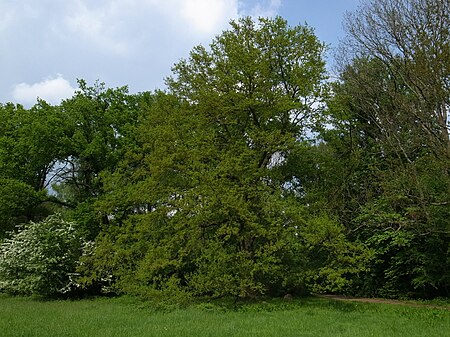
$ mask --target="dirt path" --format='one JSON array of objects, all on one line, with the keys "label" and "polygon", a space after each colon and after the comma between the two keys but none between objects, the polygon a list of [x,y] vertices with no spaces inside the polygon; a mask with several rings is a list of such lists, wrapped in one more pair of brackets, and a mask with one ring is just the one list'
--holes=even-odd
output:
[{"label": "dirt path", "polygon": [[324,298],[341,301],[363,302],[366,303],[381,303],[395,305],[401,305],[415,307],[424,307],[436,309],[450,310],[450,306],[440,305],[424,304],[412,301],[400,300],[396,300],[376,298],[363,298],[347,296],[335,295],[315,295],[318,297]]}]

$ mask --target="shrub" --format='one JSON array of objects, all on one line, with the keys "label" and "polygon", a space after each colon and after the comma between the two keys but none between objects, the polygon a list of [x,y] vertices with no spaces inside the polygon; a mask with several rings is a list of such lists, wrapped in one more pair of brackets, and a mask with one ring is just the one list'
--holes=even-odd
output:
[{"label": "shrub", "polygon": [[75,223],[66,221],[58,214],[53,215],[38,223],[31,222],[20,227],[17,232],[12,234],[10,238],[3,241],[0,245],[0,290],[11,294],[32,295],[38,295],[49,297],[64,293],[70,290],[72,282],[71,277],[75,270],[79,258],[82,252],[83,238]]}]

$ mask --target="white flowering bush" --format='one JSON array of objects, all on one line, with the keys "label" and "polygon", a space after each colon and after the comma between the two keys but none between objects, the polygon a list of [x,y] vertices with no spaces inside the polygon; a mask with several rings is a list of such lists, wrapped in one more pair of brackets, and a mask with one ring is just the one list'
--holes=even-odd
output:
[{"label": "white flowering bush", "polygon": [[7,239],[0,243],[0,291],[7,292],[13,294],[29,295],[34,294],[49,297],[64,293],[68,290],[73,282],[72,277],[81,254],[84,241],[83,237],[75,223],[66,221],[58,214],[53,215],[38,223],[31,222],[19,228],[18,232],[14,233]]}]

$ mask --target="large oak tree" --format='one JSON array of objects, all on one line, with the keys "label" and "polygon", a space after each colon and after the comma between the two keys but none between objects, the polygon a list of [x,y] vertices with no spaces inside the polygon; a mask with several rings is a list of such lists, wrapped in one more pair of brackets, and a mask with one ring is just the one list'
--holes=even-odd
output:
[{"label": "large oak tree", "polygon": [[[313,251],[319,252],[323,261],[327,259],[327,252],[339,250],[334,244],[344,240],[337,225],[325,216],[320,220],[308,221],[308,207],[302,204],[292,171],[281,169],[310,132],[310,128],[318,118],[325,89],[324,48],[307,25],[291,27],[280,17],[273,19],[260,19],[257,23],[247,17],[231,23],[231,28],[213,40],[209,48],[198,46],[193,49],[188,59],[181,61],[173,67],[174,75],[167,80],[168,93],[159,92],[149,97],[145,115],[130,142],[130,150],[115,172],[106,179],[110,189],[98,206],[114,218],[112,227],[98,237],[96,255],[86,261],[89,282],[100,276],[112,275],[119,290],[142,293],[174,287],[198,295],[221,296],[249,296],[302,290],[310,268],[309,257]],[[330,267],[320,277],[332,274],[338,278],[342,275]],[[324,266],[314,257],[316,271]]]}]

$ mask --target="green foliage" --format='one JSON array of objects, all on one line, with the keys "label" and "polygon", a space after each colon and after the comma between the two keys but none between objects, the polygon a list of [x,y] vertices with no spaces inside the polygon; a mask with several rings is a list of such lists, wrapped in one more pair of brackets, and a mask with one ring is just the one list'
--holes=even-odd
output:
[{"label": "green foliage", "polygon": [[42,214],[46,212],[38,207],[45,198],[45,194],[36,192],[32,187],[25,183],[17,180],[0,178],[0,238],[7,236],[7,232],[12,231],[21,223],[25,223],[30,219],[35,218],[35,214]]},{"label": "green foliage", "polygon": [[[306,291],[350,293],[392,297],[405,296],[431,297],[448,295],[450,280],[450,189],[448,119],[448,86],[442,79],[448,78],[448,30],[433,23],[448,21],[446,1],[393,0],[367,1],[354,16],[348,15],[347,26],[355,54],[342,65],[339,82],[327,84],[323,56],[325,49],[309,26],[290,26],[281,18],[253,20],[245,17],[235,21],[207,47],[195,46],[187,59],[173,66],[173,76],[166,79],[167,91],[129,95],[127,87],[108,89],[99,81],[90,87],[82,79],[74,96],[53,107],[40,99],[30,110],[15,104],[0,105],[0,237],[5,260],[0,262],[3,288],[11,292],[56,294],[68,284],[67,275],[77,268],[78,282],[87,289],[100,289],[104,292],[127,293],[171,304],[188,302],[193,296],[249,298],[268,295],[298,294]],[[48,249],[54,243],[71,252],[63,262]],[[37,223],[53,212],[63,212],[65,219],[74,220],[75,227],[56,216]],[[73,240],[84,237],[89,243],[83,248]],[[44,281],[52,285],[45,293]]]},{"label": "green foliage", "polygon": [[[354,23],[349,32],[353,39],[355,50],[364,52],[345,64],[341,73],[341,81],[333,86],[335,95],[329,105],[330,116],[335,129],[321,131],[329,152],[339,169],[339,174],[334,181],[332,193],[339,196],[332,205],[333,211],[349,231],[352,239],[362,241],[375,254],[366,272],[359,275],[354,288],[359,294],[393,297],[403,296],[420,297],[448,296],[450,225],[448,221],[450,193],[449,164],[449,137],[442,106],[444,97],[449,92],[435,74],[445,72],[446,56],[437,49],[428,63],[419,58],[430,57],[417,50],[418,45],[404,43],[403,37],[396,34],[401,30],[421,30],[421,35],[412,34],[413,39],[423,39],[424,49],[428,48],[427,35],[435,33],[436,43],[440,44],[448,33],[436,32],[437,27],[422,31],[423,25],[429,18],[442,12],[426,12],[435,5],[441,6],[444,2],[421,2],[420,6],[408,7],[407,11],[399,12],[399,8],[407,4],[418,4],[415,0],[400,2],[393,0],[385,0],[378,2],[370,1],[359,9],[359,16],[351,16],[346,24]],[[406,47],[398,49],[401,53],[393,55],[391,48],[384,48],[387,40]],[[409,19],[429,16],[426,20],[407,26],[413,21],[403,20],[416,11]],[[377,29],[377,23],[383,22],[384,30]],[[399,39],[390,40],[389,36],[395,36]],[[390,15],[395,15],[397,19],[393,21]],[[319,189],[319,195],[323,195],[323,189]]]},{"label": "green foliage", "polygon": [[53,215],[42,221],[37,223],[32,222],[22,225],[17,232],[12,234],[10,238],[4,240],[0,245],[0,290],[12,294],[52,296],[59,295],[69,291],[72,284],[71,274],[75,272],[76,265],[81,253],[83,239],[75,223],[67,222],[58,215]]},{"label": "green foliage", "polygon": [[[140,124],[136,126],[129,149],[115,172],[104,177],[107,194],[96,204],[100,211],[113,216],[113,225],[105,236],[101,236],[97,242],[97,251],[89,263],[103,272],[87,274],[87,281],[93,282],[96,274],[105,274],[111,269],[118,289],[164,289],[172,283],[196,295],[250,297],[262,294],[277,294],[288,291],[304,291],[301,275],[303,270],[301,242],[295,235],[302,219],[302,203],[295,198],[290,198],[275,168],[301,143],[297,143],[317,116],[314,104],[324,92],[323,44],[319,43],[309,27],[289,27],[283,19],[262,19],[255,24],[249,17],[233,23],[231,29],[215,39],[208,50],[201,46],[194,48],[188,60],[183,60],[174,67],[174,77],[168,79],[170,93],[157,92],[148,101]],[[104,254],[120,256],[120,264],[115,258],[106,266]]]},{"label": "green foliage", "polygon": [[0,205],[0,236],[4,236],[5,231],[14,229],[15,224],[41,220],[54,211],[62,211],[73,210],[73,218],[80,217],[80,222],[91,238],[95,237],[105,219],[97,216],[96,212],[92,210],[94,201],[103,191],[100,175],[104,170],[113,170],[124,152],[125,145],[130,126],[136,123],[139,95],[128,95],[127,88],[109,89],[98,83],[93,87],[89,87],[84,81],[79,80],[80,89],[72,98],[64,101],[60,106],[54,107],[41,100],[30,109],[26,109],[19,105],[8,104],[0,106],[0,180],[2,180]]},{"label": "green foliage", "polygon": [[448,237],[435,230],[435,222],[420,223],[416,220],[419,216],[417,208],[407,207],[402,209],[406,213],[400,214],[392,210],[393,203],[388,205],[381,200],[367,207],[356,220],[361,224],[359,235],[366,238],[365,243],[374,251],[374,257],[369,265],[368,272],[360,281],[356,288],[360,288],[360,292],[366,295],[388,297],[397,297],[401,296],[430,298],[436,296],[441,292],[445,291],[449,278],[448,261],[449,263]]},{"label": "green foliage", "polygon": [[102,184],[100,180],[101,171],[113,169],[123,154],[123,150],[128,130],[137,120],[136,106],[138,101],[137,96],[129,95],[126,87],[114,89],[106,89],[103,83],[96,83],[93,87],[89,87],[83,79],[78,81],[80,88],[73,97],[62,102],[61,107],[62,112],[67,119],[68,127],[67,131],[71,136],[66,149],[66,156],[60,161],[63,168],[60,174],[60,186],[55,189],[62,192],[61,197],[73,204],[85,201],[90,198],[97,198],[102,192]]},{"label": "green foliage", "polygon": [[31,220],[38,221],[44,218],[52,211],[50,205],[43,204],[50,199],[45,191],[54,176],[55,163],[62,158],[67,138],[64,132],[65,121],[57,107],[51,107],[43,101],[39,102],[28,111],[21,106],[12,104],[0,105],[0,237],[4,236],[6,231],[13,230],[16,224],[27,222]]},{"label": "green foliage", "polygon": [[67,123],[59,108],[48,105],[45,101],[40,101],[28,110],[19,105],[8,104],[0,107],[1,126],[2,132],[0,138],[0,176],[21,181],[31,186],[34,190],[39,191],[48,186],[48,182],[53,178],[52,171],[56,162],[64,157],[68,138],[66,132]]},{"label": "green foliage", "polygon": [[354,290],[356,280],[368,270],[369,263],[373,260],[374,252],[366,247],[360,241],[352,242],[347,239],[345,235],[344,227],[325,216],[312,218],[302,233],[307,249],[307,261],[311,264],[305,277],[308,288],[315,293],[330,293],[351,294]]}]

